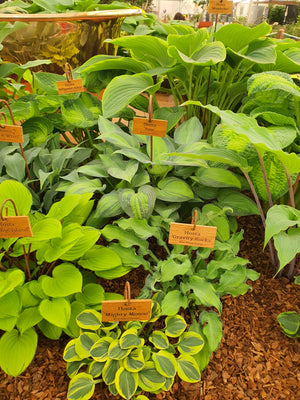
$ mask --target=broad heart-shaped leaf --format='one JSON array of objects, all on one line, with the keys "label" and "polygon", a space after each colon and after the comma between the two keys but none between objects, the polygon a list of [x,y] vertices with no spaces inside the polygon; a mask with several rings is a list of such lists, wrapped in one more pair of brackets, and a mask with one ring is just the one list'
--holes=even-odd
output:
[{"label": "broad heart-shaped leaf", "polygon": [[13,153],[15,154],[7,154],[4,160],[4,163],[6,168],[6,172],[9,177],[15,179],[22,182],[25,176],[25,162],[22,156],[18,153]]},{"label": "broad heart-shaped leaf", "polygon": [[142,370],[145,365],[145,361],[142,349],[141,348],[137,348],[137,349],[132,350],[130,354],[124,359],[123,364],[124,367],[127,371],[132,372],[137,372],[141,370]]},{"label": "broad heart-shaped leaf", "polygon": [[62,263],[54,268],[52,274],[52,278],[48,276],[41,276],[41,286],[45,294],[50,297],[65,297],[70,295],[74,293],[81,292],[82,286],[82,276],[80,271],[73,264],[69,263]]},{"label": "broad heart-shaped leaf", "polygon": [[201,123],[197,117],[193,117],[184,122],[177,128],[176,129],[174,133],[174,139],[175,143],[180,144],[190,144],[198,142],[202,137],[203,131],[203,127]]},{"label": "broad heart-shaped leaf", "polygon": [[[185,111],[183,107],[175,106],[171,107],[162,107],[155,110],[153,115],[154,119],[168,120],[167,127],[167,133],[177,125],[177,124],[181,119],[185,113]],[[153,137],[153,139],[160,139],[157,137]]]},{"label": "broad heart-shaped leaf", "polygon": [[17,268],[12,268],[5,271],[1,271],[0,274],[0,298],[11,292],[15,287],[22,286],[25,280],[25,275],[23,271]]},{"label": "broad heart-shaped leaf", "polygon": [[162,315],[173,315],[177,314],[181,306],[185,309],[188,307],[188,301],[187,297],[183,295],[180,291],[176,290],[174,290],[167,293],[162,302],[162,312],[161,310]]},{"label": "broad heart-shaped leaf", "polygon": [[80,259],[78,262],[79,265],[86,269],[94,271],[110,270],[122,265],[122,262],[120,258],[117,253],[110,249],[99,245],[95,245],[89,250]]},{"label": "broad heart-shaped leaf", "polygon": [[177,360],[177,369],[178,375],[183,381],[188,382],[197,382],[200,380],[201,376],[199,368],[196,361],[195,360],[192,356],[187,355],[183,354],[185,355],[180,355]]},{"label": "broad heart-shaped leaf", "polygon": [[234,173],[223,168],[215,168],[203,168],[199,170],[195,179],[196,180],[203,185],[211,187],[232,187],[241,188],[241,183]]},{"label": "broad heart-shaped leaf", "polygon": [[[15,204],[17,209],[18,215],[27,215],[31,208],[32,202],[32,198],[31,194],[27,188],[19,182],[11,180],[6,180],[0,183],[0,205],[2,205],[4,201],[8,199],[12,199]],[[5,206],[8,210],[8,215],[12,216],[16,215],[13,206],[11,202],[7,202]]]},{"label": "broad heart-shaped leaf", "polygon": [[33,327],[20,334],[15,328],[9,332],[4,333],[0,340],[0,366],[6,374],[11,376],[16,377],[22,373],[28,366],[31,362],[35,354],[37,343],[38,336]]},{"label": "broad heart-shaped leaf", "polygon": [[164,178],[158,182],[157,197],[158,199],[170,202],[181,202],[188,201],[194,198],[194,195],[189,185],[184,181],[178,178],[172,177],[167,177],[169,178]]},{"label": "broad heart-shaped leaf", "polygon": [[276,69],[276,70],[285,72],[291,74],[295,73],[295,74],[299,72],[299,64],[300,66],[299,57],[300,51],[299,47],[294,47],[294,41],[293,43],[290,48],[289,48],[284,51],[280,51],[280,46],[277,50],[277,57],[275,65],[272,67]]},{"label": "broad heart-shaped leaf", "polygon": [[247,48],[239,52],[235,52],[232,50],[228,50],[229,55],[233,53],[237,56],[258,64],[274,64],[276,60],[276,51],[274,42],[270,39],[259,39],[251,42]]},{"label": "broad heart-shaped leaf", "polygon": [[200,321],[203,327],[202,329],[204,334],[206,338],[211,352],[216,351],[216,350],[220,344],[222,337],[222,322],[219,317],[215,312],[211,311],[203,311],[200,315]]},{"label": "broad heart-shaped leaf", "polygon": [[271,238],[273,236],[295,225],[300,225],[300,211],[292,207],[285,205],[275,205],[269,209],[267,213],[266,220],[264,248],[268,242]]},{"label": "broad heart-shaped leaf", "polygon": [[90,374],[84,373],[83,372],[76,375],[76,376],[72,378],[69,384],[68,391],[67,395],[69,400],[87,400],[91,398],[94,392],[95,387],[95,383],[92,376]]},{"label": "broad heart-shaped leaf", "polygon": [[148,219],[152,213],[155,203],[156,198],[156,194],[155,189],[148,185],[146,185],[139,188],[137,194],[131,189],[124,189],[119,192],[119,202],[125,213],[131,217],[142,220],[143,219]]},{"label": "broad heart-shaped leaf", "polygon": [[39,308],[39,312],[43,317],[45,319],[52,324],[58,327],[67,328],[71,313],[71,307],[69,301],[64,298],[55,298],[51,300],[46,299],[41,301]]},{"label": "broad heart-shaped leaf", "polygon": [[100,217],[107,218],[119,215],[123,213],[123,211],[120,205],[119,200],[119,196],[118,191],[114,190],[109,193],[102,196],[98,202],[95,214],[95,218]]},{"label": "broad heart-shaped leaf", "polygon": [[62,234],[62,230],[61,223],[57,219],[53,218],[44,218],[36,223],[31,225],[32,227],[33,237],[29,238],[23,238],[18,242],[21,244],[35,243],[37,247],[39,246],[39,242],[48,241],[55,238],[61,238]]},{"label": "broad heart-shaped leaf", "polygon": [[246,27],[240,24],[234,24],[226,25],[219,29],[214,35],[216,39],[222,42],[225,46],[235,51],[239,51],[245,47],[254,40],[265,36],[271,32],[271,26],[264,22],[252,28]]},{"label": "broad heart-shaped leaf", "polygon": [[43,318],[40,314],[38,310],[38,307],[30,307],[25,309],[24,309],[20,315],[19,315],[17,323],[17,327],[21,334],[22,334],[28,329],[33,327],[39,323]]},{"label": "broad heart-shaped leaf", "polygon": [[98,121],[98,125],[100,133],[99,139],[103,139],[119,148],[124,149],[134,149],[138,150],[140,146],[138,138],[125,132],[116,124],[107,119],[100,115]]},{"label": "broad heart-shaped leaf", "polygon": [[113,79],[109,84],[105,90],[103,97],[102,103],[103,109],[103,117],[110,118],[116,115],[132,101],[135,97],[144,92],[150,89],[154,85],[152,77],[150,75],[143,73],[139,73],[141,74],[119,76]]},{"label": "broad heart-shaped leaf", "polygon": [[217,197],[218,202],[220,206],[224,208],[227,207],[231,208],[233,210],[231,215],[236,216],[259,215],[259,211],[257,206],[254,201],[247,196],[242,194],[242,193],[227,189],[222,189],[224,190],[219,191]]},{"label": "broad heart-shaped leaf", "polygon": [[138,372],[139,382],[139,387],[148,392],[154,392],[160,389],[164,385],[166,381],[166,377],[162,376],[157,370],[153,361],[146,361],[145,366],[142,370]]},{"label": "broad heart-shaped leaf", "polygon": [[122,367],[117,371],[115,379],[115,385],[118,392],[123,398],[127,399],[131,399],[132,397],[135,393],[137,389],[138,385],[138,374],[134,372],[130,372],[125,369]]},{"label": "broad heart-shaped leaf", "polygon": [[293,311],[289,311],[291,312],[285,312],[281,313],[277,316],[277,320],[282,328],[286,335],[293,338],[294,337],[300,337],[300,316],[297,312]]},{"label": "broad heart-shaped leaf", "polygon": [[168,45],[176,48],[182,53],[186,56],[191,57],[195,51],[199,49],[207,40],[209,36],[207,30],[202,29],[190,34],[184,35],[172,34],[168,35],[167,40]]},{"label": "broad heart-shaped leaf", "polygon": [[71,100],[65,100],[61,107],[62,117],[69,123],[80,128],[88,128],[93,126],[97,124],[97,119],[94,115],[84,104],[81,98]]},{"label": "broad heart-shaped leaf", "polygon": [[56,218],[57,220],[61,220],[65,218],[78,204],[82,196],[83,195],[77,194],[70,194],[72,195],[67,195],[60,200],[60,201],[53,203],[47,215],[46,216],[50,218]]},{"label": "broad heart-shaped leaf", "polygon": [[168,56],[167,51],[167,43],[163,40],[153,36],[145,35],[147,36],[128,36],[120,38],[115,39],[111,41],[112,43],[130,50],[131,54],[133,58],[143,62],[147,61],[151,66],[152,68],[161,67],[170,67],[174,64],[174,60]]},{"label": "broad heart-shaped leaf", "polygon": [[204,341],[201,335],[198,333],[190,331],[191,332],[185,332],[181,335],[177,344],[178,350],[179,350],[181,354],[188,354],[193,355],[199,353],[203,347],[204,345]]},{"label": "broad heart-shaped leaf", "polygon": [[143,344],[144,340],[140,339],[137,334],[137,330],[134,328],[129,328],[123,333],[119,341],[120,347],[122,349],[132,349],[132,348],[141,346]]},{"label": "broad heart-shaped leaf", "polygon": [[161,350],[168,349],[170,345],[168,338],[163,331],[153,331],[149,338],[149,340],[156,348]]},{"label": "broad heart-shaped leaf", "polygon": [[277,273],[293,259],[300,251],[300,227],[295,228],[290,228],[287,233],[283,232],[278,233],[274,237],[274,243],[280,263],[280,266]]},{"label": "broad heart-shaped leaf", "polygon": [[[138,169],[139,164],[137,161],[133,160],[123,160],[119,155],[115,154],[113,160],[113,165],[112,165],[107,168],[107,172],[112,176],[117,179],[124,180],[130,183],[135,175]],[[103,161],[103,156],[102,159]]]},{"label": "broad heart-shaped leaf", "polygon": [[34,118],[27,119],[23,124],[23,134],[29,134],[30,139],[30,143],[34,146],[38,146],[45,142],[47,142],[46,141],[53,130],[53,124],[48,119],[41,117],[32,117]]},{"label": "broad heart-shaped leaf", "polygon": [[77,315],[76,320],[79,327],[86,330],[90,330],[94,331],[98,330],[102,323],[101,322],[102,318],[100,313],[92,309],[86,309],[79,314]]},{"label": "broad heart-shaped leaf", "polygon": [[165,319],[165,325],[166,327],[165,332],[167,336],[172,337],[178,337],[183,333],[186,328],[187,325],[183,317],[179,315],[173,315],[175,316],[170,316]]},{"label": "broad heart-shaped leaf", "polygon": [[82,293],[77,293],[75,297],[80,302],[87,305],[93,305],[100,304],[105,298],[105,293],[104,289],[100,284],[92,283],[86,283],[82,289]]},{"label": "broad heart-shaped leaf", "polygon": [[63,260],[70,261],[76,260],[83,256],[96,242],[99,238],[100,234],[99,230],[89,226],[84,226],[81,228],[84,235],[81,239],[77,241],[73,247],[61,256],[62,261]]},{"label": "broad heart-shaped leaf", "polygon": [[161,350],[157,353],[153,353],[152,358],[154,362],[156,368],[159,373],[164,376],[168,378],[174,377],[176,373],[177,368],[176,361],[174,355],[165,350]]},{"label": "broad heart-shaped leaf", "polygon": [[226,58],[226,50],[222,42],[213,42],[204,45],[198,50],[190,57],[188,57],[182,53],[174,46],[170,46],[168,49],[168,54],[174,58],[181,63],[189,65],[205,66],[209,66],[214,65],[222,61]]},{"label": "broad heart-shaped leaf", "polygon": [[77,67],[76,72],[79,72],[84,75],[95,71],[111,70],[115,69],[129,71],[133,73],[137,73],[142,72],[149,69],[149,65],[140,61],[135,60],[129,57],[125,57],[109,55],[100,54],[91,58],[86,62],[78,68]]},{"label": "broad heart-shaped leaf", "polygon": [[186,291],[187,290],[192,289],[199,303],[197,304],[202,304],[206,306],[213,306],[221,313],[222,308],[222,304],[212,284],[208,282],[203,278],[196,276],[192,276],[187,283],[183,285],[182,290]]},{"label": "broad heart-shaped leaf", "polygon": [[145,241],[141,239],[133,232],[125,231],[122,229],[116,226],[110,225],[106,225],[102,230],[102,234],[107,241],[111,241],[115,239],[119,241],[120,245],[126,248],[127,248],[131,247],[135,245],[139,246],[142,250],[144,252],[146,252],[148,248],[148,243]]}]

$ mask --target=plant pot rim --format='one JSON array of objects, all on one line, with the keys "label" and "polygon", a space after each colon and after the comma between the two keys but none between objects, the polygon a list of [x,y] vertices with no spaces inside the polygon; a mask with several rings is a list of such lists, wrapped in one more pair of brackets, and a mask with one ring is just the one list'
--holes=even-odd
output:
[{"label": "plant pot rim", "polygon": [[46,14],[8,14],[0,13],[0,21],[12,22],[19,21],[27,22],[50,21],[65,21],[84,20],[103,21],[111,19],[122,18],[130,16],[136,16],[142,14],[142,9],[137,8],[135,9],[119,9],[107,10],[84,12],[56,13]]}]

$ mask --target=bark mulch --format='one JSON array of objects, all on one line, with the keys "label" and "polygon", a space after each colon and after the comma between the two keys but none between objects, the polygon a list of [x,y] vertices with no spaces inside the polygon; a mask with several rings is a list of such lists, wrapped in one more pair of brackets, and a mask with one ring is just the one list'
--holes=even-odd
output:
[{"label": "bark mulch", "polygon": [[[250,260],[254,269],[261,273],[260,279],[252,284],[253,290],[242,296],[235,298],[227,295],[223,300],[223,337],[221,345],[212,358],[199,383],[190,384],[177,380],[169,392],[150,396],[151,399],[165,400],[277,400],[281,399],[300,400],[300,339],[291,339],[285,336],[276,321],[277,316],[280,312],[296,310],[300,314],[300,287],[284,278],[271,279],[268,252],[262,253],[263,234],[258,217],[240,218],[240,225],[245,231],[240,255]],[[37,353],[32,363],[22,375],[16,378],[9,377],[0,371],[0,400],[57,400],[66,399],[68,381],[62,356],[63,350],[69,338],[65,337],[58,341],[52,341],[40,336]],[[115,291],[122,292],[126,278],[130,279],[133,297],[137,296],[145,275],[142,271],[136,270],[127,277],[114,282]],[[117,399],[109,394],[105,386],[98,384],[93,397],[94,400]]]}]

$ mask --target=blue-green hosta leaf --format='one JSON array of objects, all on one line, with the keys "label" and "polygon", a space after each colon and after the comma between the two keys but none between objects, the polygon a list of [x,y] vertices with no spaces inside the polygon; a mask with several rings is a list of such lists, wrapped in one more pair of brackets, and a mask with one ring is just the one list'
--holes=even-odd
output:
[{"label": "blue-green hosta leaf", "polygon": [[198,171],[197,175],[195,180],[203,185],[211,187],[232,187],[241,188],[241,182],[234,173],[223,168],[216,168],[210,167],[212,168],[203,168]]},{"label": "blue-green hosta leaf", "polygon": [[100,115],[98,119],[98,124],[100,133],[99,140],[103,139],[119,148],[124,149],[122,148],[131,149],[136,149],[138,150],[140,146],[138,138],[125,132],[116,124],[107,119]]},{"label": "blue-green hosta leaf", "polygon": [[157,370],[153,361],[146,361],[145,366],[142,370],[138,372],[139,381],[138,386],[140,387],[147,392],[154,392],[158,390],[164,385],[166,381],[166,377],[162,376]]},{"label": "blue-green hosta leaf", "polygon": [[161,271],[161,282],[169,282],[173,280],[175,276],[180,275],[193,275],[193,269],[192,264],[190,260],[186,255],[178,254],[179,255],[169,257],[168,259],[163,261],[159,261],[158,266]]},{"label": "blue-green hosta leaf", "polygon": [[188,307],[188,301],[187,297],[183,295],[180,291],[176,290],[174,290],[167,293],[162,302],[162,309],[161,311],[162,315],[173,315],[177,314],[180,308],[181,307],[185,308],[184,309]]},{"label": "blue-green hosta leaf", "polygon": [[219,317],[215,312],[211,311],[203,311],[200,316],[200,321],[203,326],[203,334],[204,334],[206,338],[211,352],[215,351],[218,347],[220,344],[222,337],[222,322]]},{"label": "blue-green hosta leaf", "polygon": [[[181,119],[185,113],[185,111],[183,107],[175,106],[171,107],[163,107],[159,108],[154,111],[153,118],[156,119],[166,120],[168,121],[167,126],[167,133],[177,125],[177,124]],[[153,137],[153,139],[158,139],[158,137]]]},{"label": "blue-green hosta leaf", "polygon": [[103,246],[95,245],[89,250],[79,259],[78,264],[84,268],[94,271],[110,270],[122,265],[122,262],[120,258],[117,253],[110,249]]},{"label": "blue-green hosta leaf", "polygon": [[177,346],[181,354],[186,354],[193,355],[198,353],[202,349],[204,345],[204,341],[202,337],[199,333],[193,332],[184,332],[180,337]]},{"label": "blue-green hosta leaf", "polygon": [[37,334],[33,328],[30,328],[23,333],[19,333],[15,328],[9,332],[4,333],[0,340],[0,365],[4,372],[9,375],[16,377],[22,373],[28,366],[31,362],[35,354],[37,346]]},{"label": "blue-green hosta leaf", "polygon": [[[15,122],[16,121],[23,121],[26,119],[36,116],[38,112],[37,111],[37,107],[36,103],[32,102],[22,101],[24,100],[20,99],[11,104],[11,110],[13,114]],[[8,110],[4,109],[3,111],[6,115],[8,124],[12,124],[13,123],[11,119],[10,114]]]},{"label": "blue-green hosta leaf", "polygon": [[297,312],[293,311],[289,311],[291,312],[285,312],[281,313],[277,316],[277,320],[286,335],[292,338],[296,337],[300,337],[300,316]]},{"label": "blue-green hosta leaf", "polygon": [[122,367],[116,372],[115,382],[114,382],[117,390],[120,395],[127,400],[132,398],[136,391],[138,386],[138,374],[133,372],[128,371]]},{"label": "blue-green hosta leaf", "polygon": [[175,376],[177,368],[176,361],[176,359],[173,354],[172,354],[165,350],[160,350],[159,352],[155,353],[153,353],[152,358],[154,362],[156,368],[159,373],[164,376],[168,378],[171,378]]},{"label": "blue-green hosta leaf", "polygon": [[148,185],[144,185],[138,189],[138,192],[136,193],[131,189],[124,189],[119,192],[119,198],[120,204],[126,214],[133,218],[142,219],[148,219],[152,212],[155,204],[156,196],[155,189]]},{"label": "blue-green hosta leaf", "polygon": [[226,25],[220,28],[214,35],[216,39],[222,42],[225,46],[235,51],[238,51],[244,48],[248,45],[254,40],[258,39],[270,33],[272,28],[265,22],[264,22],[252,28],[246,27],[240,24],[234,24]]},{"label": "blue-green hosta leaf", "polygon": [[264,248],[268,242],[271,238],[273,236],[295,225],[300,225],[300,211],[292,207],[285,205],[275,205],[269,209],[267,213],[266,220],[265,237]]},{"label": "blue-green hosta leaf", "polygon": [[277,253],[280,264],[279,271],[278,269],[277,273],[289,263],[300,251],[300,227],[295,228],[290,228],[287,233],[283,232],[277,233],[279,234],[274,235],[274,243]]},{"label": "blue-green hosta leaf", "polygon": [[138,372],[142,370],[145,365],[145,361],[142,349],[139,349],[139,348],[134,350],[124,359],[123,364],[124,367],[127,371],[132,372]]},{"label": "blue-green hosta leaf", "polygon": [[71,307],[69,301],[64,298],[55,298],[51,299],[46,299],[42,300],[39,307],[39,311],[43,318],[50,323],[58,327],[63,328],[67,328],[71,313]]},{"label": "blue-green hosta leaf", "polygon": [[[32,202],[32,198],[31,194],[27,188],[19,182],[11,180],[6,180],[0,183],[0,204],[2,205],[4,201],[8,199],[12,199],[16,206],[19,215],[28,215],[31,208]],[[8,215],[11,216],[15,215],[15,211],[11,202],[7,202],[5,206],[8,210]]]},{"label": "blue-green hosta leaf", "polygon": [[95,331],[99,329],[102,323],[101,319],[102,321],[101,314],[94,310],[90,309],[82,311],[80,314],[77,315],[76,320],[79,327],[83,329]]},{"label": "blue-green hosta leaf", "polygon": [[157,349],[161,350],[165,350],[169,348],[170,344],[168,338],[163,331],[153,331],[149,338],[149,340]]},{"label": "blue-green hosta leaf", "polygon": [[201,376],[199,368],[197,363],[193,357],[188,355],[180,355],[177,360],[177,369],[178,375],[183,381],[188,382],[198,382],[201,378]]},{"label": "blue-green hosta leaf", "polygon": [[7,154],[4,160],[5,168],[6,168],[6,172],[9,177],[17,180],[18,181],[23,181],[23,180],[25,176],[25,162],[22,156],[18,153],[13,153],[15,154]]},{"label": "blue-green hosta leaf", "polygon": [[166,318],[165,323],[166,328],[165,332],[167,336],[172,337],[178,337],[183,333],[187,326],[186,322],[185,322],[184,318],[179,315],[174,315],[176,316],[170,316]]},{"label": "blue-green hosta leaf", "polygon": [[104,93],[102,102],[103,110],[103,117],[110,118],[115,116],[125,107],[137,96],[142,93],[150,89],[154,85],[152,77],[150,75],[143,73],[131,75],[122,75],[115,78],[110,82],[106,89]]},{"label": "blue-green hosta leaf", "polygon": [[69,400],[87,400],[91,398],[94,392],[95,387],[95,383],[92,376],[89,374],[81,372],[71,379],[70,383],[69,384],[68,391],[67,395]]},{"label": "blue-green hosta leaf", "polygon": [[113,166],[110,166],[107,170],[108,173],[115,178],[119,179],[124,180],[130,183],[135,175],[138,169],[139,165],[137,161],[133,160],[128,160],[116,159]]},{"label": "blue-green hosta leaf", "polygon": [[118,38],[111,41],[114,44],[125,48],[130,50],[132,58],[143,62],[147,61],[151,66],[153,68],[162,66],[163,67],[170,67],[174,64],[174,60],[168,56],[167,51],[167,45],[165,41],[156,37],[152,36],[125,36],[127,37]]},{"label": "blue-green hosta leaf", "polygon": [[192,117],[177,127],[174,133],[174,139],[175,143],[180,144],[190,144],[195,143],[201,140],[203,132],[203,127],[201,123],[197,117]]},{"label": "blue-green hosta leaf", "polygon": [[114,360],[108,359],[106,362],[102,372],[102,376],[104,381],[107,385],[113,384],[114,383],[116,378],[116,374],[120,367],[120,363],[118,360]]},{"label": "blue-green hosta leaf", "polygon": [[52,278],[48,276],[41,276],[40,281],[42,289],[47,296],[52,297],[65,297],[70,295],[74,293],[80,292],[82,288],[82,276],[80,271],[73,264],[69,263],[62,263],[54,268],[52,274]]},{"label": "blue-green hosta leaf", "polygon": [[17,268],[11,268],[13,269],[9,269],[6,271],[1,271],[0,274],[0,298],[13,291],[15,287],[22,286],[25,280],[25,275],[23,271]]},{"label": "blue-green hosta leaf", "polygon": [[255,215],[259,215],[259,211],[254,201],[247,196],[239,192],[233,191],[225,189],[218,192],[217,199],[220,206],[224,208],[228,207],[233,210],[232,215],[237,216]]},{"label": "blue-green hosta leaf", "polygon": [[172,177],[164,178],[158,182],[157,197],[158,199],[171,202],[181,202],[188,201],[194,198],[194,195],[189,185],[184,181],[178,178]]}]

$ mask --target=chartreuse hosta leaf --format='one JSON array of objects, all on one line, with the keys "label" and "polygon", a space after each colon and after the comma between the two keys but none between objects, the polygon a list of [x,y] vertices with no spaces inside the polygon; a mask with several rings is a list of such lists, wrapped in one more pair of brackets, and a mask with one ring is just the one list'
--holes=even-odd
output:
[{"label": "chartreuse hosta leaf", "polygon": [[64,360],[68,362],[79,361],[82,359],[77,353],[75,347],[76,343],[78,342],[78,338],[70,340],[64,350],[63,356]]},{"label": "chartreuse hosta leaf", "polygon": [[102,323],[101,320],[101,314],[96,311],[92,309],[87,309],[89,310],[85,310],[78,315],[76,319],[78,326],[83,329],[95,331],[99,329]]},{"label": "chartreuse hosta leaf", "polygon": [[170,378],[174,377],[176,373],[177,367],[176,363],[176,359],[173,354],[169,353],[170,352],[163,350],[161,350],[157,353],[153,353],[152,357],[156,368],[159,373],[164,376]]},{"label": "chartreuse hosta leaf", "polygon": [[18,319],[16,324],[18,329],[21,333],[23,333],[28,329],[34,326],[40,322],[43,318],[40,314],[40,313],[37,306],[33,307],[26,308],[19,314]]},{"label": "chartreuse hosta leaf", "polygon": [[110,343],[110,345],[108,351],[108,357],[111,359],[120,360],[124,358],[130,353],[131,349],[123,349],[120,347],[120,343],[118,339],[117,339]]},{"label": "chartreuse hosta leaf", "polygon": [[76,300],[86,305],[94,305],[99,304],[103,301],[105,297],[105,293],[104,288],[99,284],[93,283],[89,283],[83,286],[82,293],[77,293],[75,296]]},{"label": "chartreuse hosta leaf", "polygon": [[110,345],[113,341],[113,338],[106,336],[108,337],[103,337],[101,338],[91,347],[90,352],[91,357],[96,361],[101,362],[107,361],[108,359],[108,350]]},{"label": "chartreuse hosta leaf", "polygon": [[184,331],[185,330],[187,325],[183,317],[179,315],[174,315],[176,316],[171,316],[166,318],[165,323],[165,332],[167,336],[172,337],[179,337]]},{"label": "chartreuse hosta leaf", "polygon": [[144,340],[138,337],[137,332],[138,331],[134,328],[129,328],[131,329],[127,329],[122,335],[119,342],[120,344],[121,349],[131,349],[135,347],[139,347],[143,345],[144,344]]},{"label": "chartreuse hosta leaf", "polygon": [[13,268],[6,271],[1,271],[0,274],[0,298],[10,292],[16,287],[24,285],[23,284],[25,279],[25,275],[24,272],[17,268]]},{"label": "chartreuse hosta leaf", "polygon": [[209,36],[208,31],[204,30],[198,30],[190,34],[183,35],[173,34],[169,34],[167,38],[167,42],[168,46],[173,46],[177,48],[180,52],[187,56],[191,57],[195,51],[202,47],[207,40]]},{"label": "chartreuse hosta leaf", "polygon": [[173,315],[177,314],[180,308],[181,307],[182,307],[186,308],[188,305],[188,301],[187,297],[182,294],[181,291],[177,290],[172,290],[167,293],[162,302],[162,315]]},{"label": "chartreuse hosta leaf", "polygon": [[92,270],[98,272],[105,270],[111,270],[117,267],[122,265],[120,257],[114,251],[103,246],[98,245],[94,245],[92,248],[85,252],[78,262],[79,265],[86,269]]},{"label": "chartreuse hosta leaf", "polygon": [[78,259],[84,255],[90,248],[92,248],[99,238],[100,234],[99,230],[89,226],[82,226],[81,228],[84,236],[79,240],[75,243],[73,247],[61,256],[62,260],[71,261],[77,260]]},{"label": "chartreuse hosta leaf", "polygon": [[160,331],[153,331],[149,338],[149,340],[156,348],[161,350],[168,349],[170,344],[168,338],[164,332]]},{"label": "chartreuse hosta leaf", "polygon": [[141,370],[142,370],[145,365],[145,360],[144,358],[142,349],[134,349],[136,350],[132,350],[130,354],[124,359],[123,364],[124,367],[127,371],[132,372],[137,372]]},{"label": "chartreuse hosta leaf", "polygon": [[128,371],[122,367],[117,371],[115,379],[115,385],[118,392],[123,398],[127,399],[131,399],[131,398],[135,393],[137,389],[138,385],[138,375],[137,373],[133,373]]},{"label": "chartreuse hosta leaf", "polygon": [[248,94],[253,97],[256,93],[260,93],[265,92],[269,90],[277,90],[281,92],[285,92],[286,96],[291,95],[295,96],[300,97],[300,90],[298,86],[294,82],[291,78],[289,74],[284,73],[276,71],[267,71],[269,72],[264,72],[257,74],[252,75],[249,79],[247,84],[248,88]]},{"label": "chartreuse hosta leaf", "polygon": [[[27,188],[19,182],[10,180],[4,180],[0,185],[0,206],[6,199],[12,199],[16,206],[19,215],[27,215],[31,208],[32,202],[32,198],[31,194]],[[8,210],[8,216],[15,216],[15,211],[11,202],[7,202],[5,206]]]},{"label": "chartreuse hosta leaf", "polygon": [[63,263],[54,268],[52,274],[53,278],[46,276],[41,276],[39,281],[41,285],[42,289],[47,296],[54,297],[65,297],[77,292],[80,292],[82,288],[82,276],[80,271],[73,264],[69,263]]},{"label": "chartreuse hosta leaf", "polygon": [[39,311],[43,318],[52,324],[58,327],[63,328],[67,328],[71,313],[71,309],[70,302],[64,298],[60,297],[62,298],[58,298],[46,299],[42,300],[39,307]]},{"label": "chartreuse hosta leaf", "polygon": [[37,345],[37,334],[34,328],[30,328],[21,334],[15,329],[4,333],[0,340],[0,366],[6,374],[10,375],[15,377],[21,374],[28,366],[34,357]]},{"label": "chartreuse hosta leaf", "polygon": [[179,351],[183,354],[187,354],[192,355],[197,353],[202,349],[204,345],[204,341],[200,334],[199,334],[195,332],[184,332],[180,337],[178,342],[177,345]]},{"label": "chartreuse hosta leaf", "polygon": [[146,361],[145,366],[142,370],[138,372],[139,381],[138,386],[140,387],[147,392],[154,392],[158,390],[165,384],[166,380],[166,378],[158,372],[153,361]]},{"label": "chartreuse hosta leaf", "polygon": [[94,377],[94,378],[99,377],[102,373],[103,369],[105,365],[105,362],[92,361],[88,366],[87,370],[87,374],[88,373]]},{"label": "chartreuse hosta leaf", "polygon": [[87,400],[91,398],[94,392],[95,387],[95,383],[92,376],[86,373],[79,373],[79,374],[72,378],[69,385],[68,392],[67,396],[69,400]]},{"label": "chartreuse hosta leaf", "polygon": [[106,362],[102,372],[102,376],[104,381],[107,385],[109,385],[115,382],[116,374],[120,367],[120,363],[118,360],[108,359]]},{"label": "chartreuse hosta leaf", "polygon": [[188,382],[197,382],[200,380],[201,376],[199,368],[196,361],[195,360],[192,356],[181,354],[177,359],[177,369],[178,375],[183,381]]}]

